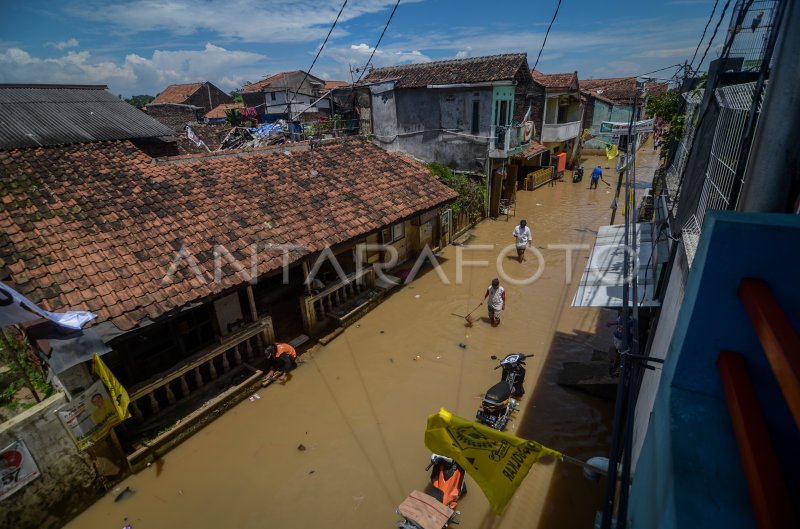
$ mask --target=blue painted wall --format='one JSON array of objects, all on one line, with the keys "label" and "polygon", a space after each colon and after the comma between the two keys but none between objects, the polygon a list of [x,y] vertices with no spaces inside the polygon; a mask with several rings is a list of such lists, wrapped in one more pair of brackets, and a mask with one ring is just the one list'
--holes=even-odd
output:
[{"label": "blue painted wall", "polygon": [[716,363],[720,350],[728,349],[744,355],[792,497],[800,498],[800,436],[737,292],[741,280],[746,277],[760,278],[769,284],[796,330],[800,330],[800,216],[793,215],[710,212],[706,217],[698,250],[688,279],[686,293],[664,367],[663,376],[631,490],[629,517],[632,527],[644,529],[707,527],[734,529],[755,527],[750,501]]}]

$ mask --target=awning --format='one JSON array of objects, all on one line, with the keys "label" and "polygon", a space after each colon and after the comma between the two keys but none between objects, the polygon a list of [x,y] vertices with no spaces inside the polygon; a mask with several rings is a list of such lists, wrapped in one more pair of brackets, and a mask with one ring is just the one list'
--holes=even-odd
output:
[{"label": "awning", "polygon": [[512,158],[530,160],[535,156],[548,150],[545,146],[542,145],[537,142],[532,140],[528,148],[520,152],[513,155]]},{"label": "awning", "polygon": [[59,374],[73,366],[92,359],[95,353],[101,356],[112,351],[91,328],[72,331],[63,328],[49,321],[45,321],[31,326],[26,329],[29,339],[33,341],[55,374]]},{"label": "awning", "polygon": [[[576,307],[595,307],[622,308],[624,277],[623,273],[624,241],[624,225],[610,225],[600,227],[593,247],[572,303]],[[637,267],[628,273],[631,278],[635,271],[638,282],[639,307],[659,306],[659,301],[654,296],[657,270],[668,259],[668,250],[665,243],[660,243],[654,252],[653,240],[655,235],[653,223],[638,223],[636,233]],[[632,303],[633,289],[629,288],[629,295]]]}]

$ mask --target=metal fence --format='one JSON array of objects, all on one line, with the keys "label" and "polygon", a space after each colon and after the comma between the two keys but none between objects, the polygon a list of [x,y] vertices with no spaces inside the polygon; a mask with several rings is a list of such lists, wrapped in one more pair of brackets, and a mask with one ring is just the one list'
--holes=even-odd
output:
[{"label": "metal fence", "polygon": [[665,178],[669,194],[674,202],[677,202],[681,179],[687,164],[692,144],[697,127],[697,112],[700,104],[703,99],[704,90],[700,89],[683,94],[686,104],[683,135],[676,150],[675,156],[666,173]]},{"label": "metal fence", "polygon": [[742,140],[749,110],[755,96],[756,83],[747,83],[719,88],[714,94],[720,110],[709,158],[709,163],[705,173],[703,187],[696,211],[682,228],[683,238],[688,260],[690,267],[693,260],[706,212],[710,210],[726,210],[735,208],[735,204],[731,204],[736,168],[740,157]]}]

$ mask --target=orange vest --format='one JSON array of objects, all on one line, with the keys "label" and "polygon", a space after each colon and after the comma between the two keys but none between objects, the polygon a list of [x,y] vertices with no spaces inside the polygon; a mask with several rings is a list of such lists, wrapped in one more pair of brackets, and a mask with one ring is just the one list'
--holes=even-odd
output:
[{"label": "orange vest", "polygon": [[276,344],[276,349],[274,355],[275,359],[279,357],[284,353],[289,354],[292,358],[296,358],[297,354],[295,350],[291,345],[283,343],[278,343],[280,344]]}]

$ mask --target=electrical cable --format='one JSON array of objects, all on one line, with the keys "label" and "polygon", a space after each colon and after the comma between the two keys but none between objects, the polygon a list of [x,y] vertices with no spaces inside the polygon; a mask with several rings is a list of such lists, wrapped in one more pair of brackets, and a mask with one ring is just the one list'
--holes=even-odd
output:
[{"label": "electrical cable", "polygon": [[394,7],[378,40],[375,47],[374,47],[370,56],[364,67],[360,73],[358,79],[352,84],[357,84],[363,76],[364,72],[366,72],[372,59],[380,44],[384,35],[387,30],[390,23],[399,5],[400,1],[401,0],[397,0]]},{"label": "electrical cable", "polygon": [[[730,4],[731,0],[727,0],[725,6],[724,6],[719,19],[716,25],[702,57],[699,62],[697,66],[698,70],[694,70],[696,74],[705,59],[708,52],[714,40],[718,30],[723,20],[724,20],[725,14]],[[749,0],[749,4],[743,9],[743,12],[747,12],[753,0]]]},{"label": "electrical cable", "polygon": [[287,105],[287,117],[290,122],[291,120],[291,106],[299,90],[309,75],[326,44],[340,17],[348,1],[349,0],[344,0],[344,1],[334,21],[317,53],[308,70],[306,71],[302,81],[298,86]]},{"label": "electrical cable", "polygon": [[714,15],[716,11],[719,0],[715,0],[714,6],[713,7],[712,12],[706,24],[693,56],[689,63],[689,67],[692,68],[694,64],[695,59],[706,34],[707,30]]},{"label": "electrical cable", "polygon": [[537,66],[542,53],[544,48],[549,34],[558,14],[562,0],[558,0],[557,6],[551,21],[548,27],[541,47],[537,56],[537,58],[532,70],[535,70]]}]

